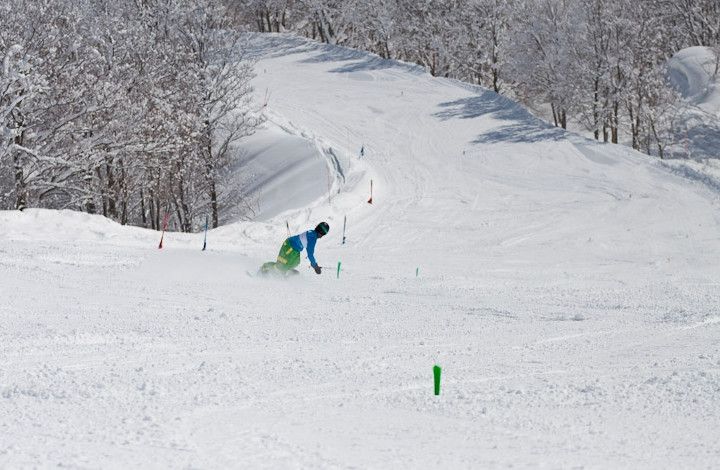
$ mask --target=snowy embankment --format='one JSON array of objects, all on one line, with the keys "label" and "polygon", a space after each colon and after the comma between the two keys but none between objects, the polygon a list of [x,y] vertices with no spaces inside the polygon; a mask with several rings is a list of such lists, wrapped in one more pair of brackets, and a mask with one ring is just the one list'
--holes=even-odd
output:
[{"label": "snowy embankment", "polygon": [[[290,37],[266,35],[253,40],[259,59],[256,89],[271,92],[267,111],[272,123],[302,139],[299,148],[267,145],[268,167],[281,169],[263,203],[268,221],[235,223],[209,232],[209,250],[201,253],[202,235],[166,234],[164,250],[157,250],[158,233],[115,225],[97,216],[48,211],[0,212],[0,466],[268,468],[483,468],[525,466],[616,468],[710,467],[720,456],[720,199],[713,187],[690,184],[654,160],[619,146],[601,145],[548,127],[511,102],[482,89],[431,77],[414,67]],[[303,264],[301,276],[288,282],[262,280],[245,275],[275,255],[289,225],[295,232],[321,221],[329,220],[332,233],[319,242],[316,255],[326,270],[318,277]],[[432,365],[443,366],[443,394],[432,395]],[[292,152],[325,162],[282,163]],[[347,244],[341,245],[341,226],[348,215]],[[370,179],[374,184],[373,205],[367,204]],[[333,269],[340,260],[343,268],[338,279]]]},{"label": "snowy embankment", "polygon": [[253,135],[245,139],[239,149],[233,171],[236,176],[234,183],[239,185],[239,190],[247,199],[249,210],[245,215],[253,220],[268,220],[289,208],[304,207],[325,196],[329,189],[327,182],[333,182],[333,173],[322,150],[314,142],[279,127],[271,122]]}]

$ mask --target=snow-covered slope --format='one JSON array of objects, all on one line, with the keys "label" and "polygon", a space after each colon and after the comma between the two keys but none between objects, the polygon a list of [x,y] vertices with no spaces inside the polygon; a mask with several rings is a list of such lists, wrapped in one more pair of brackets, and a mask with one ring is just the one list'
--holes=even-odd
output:
[{"label": "snow-covered slope", "polygon": [[[240,207],[238,212],[247,219],[256,220],[268,220],[286,210],[301,208],[326,195],[329,189],[328,182],[333,181],[331,168],[323,152],[311,141],[281,128],[272,123],[268,123],[251,136],[247,138],[238,146],[231,173],[235,177],[229,184],[236,187],[237,191],[244,196],[245,206]],[[231,216],[230,221],[235,221]]]},{"label": "snow-covered slope", "polygon": [[[262,35],[252,41],[259,58],[256,89],[269,92],[268,113],[271,123],[303,140],[265,151],[268,167],[282,170],[266,177],[275,183],[267,222],[237,223],[209,232],[209,250],[201,253],[202,235],[166,234],[164,250],[157,250],[157,233],[121,227],[94,216],[47,211],[0,212],[0,299],[0,466],[271,468],[484,468],[522,466],[617,468],[709,467],[720,457],[720,193],[623,147],[598,144],[548,127],[511,102],[482,89],[431,77],[415,67],[285,36]],[[275,255],[289,224],[293,232],[308,228],[328,219],[332,233],[318,243],[317,258],[326,270],[318,277],[303,264],[301,276],[285,283],[246,276]],[[320,155],[326,156],[324,180],[310,182],[312,170],[282,177]],[[443,394],[432,395],[432,365],[443,366]],[[294,151],[298,165],[277,164]],[[340,243],[344,216],[348,225],[346,245]],[[366,203],[373,180],[373,205]]]}]

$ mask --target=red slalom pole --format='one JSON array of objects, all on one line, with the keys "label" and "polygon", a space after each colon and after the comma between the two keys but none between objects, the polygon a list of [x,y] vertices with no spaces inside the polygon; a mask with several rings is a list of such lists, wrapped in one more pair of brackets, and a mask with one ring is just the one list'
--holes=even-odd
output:
[{"label": "red slalom pole", "polygon": [[370,197],[368,201],[369,204],[372,204],[373,198],[373,181],[371,178],[370,187]]},{"label": "red slalom pole", "polygon": [[162,249],[163,247],[163,242],[164,234],[167,229],[168,224],[169,220],[169,213],[164,214],[163,223],[163,228],[160,242],[158,248],[158,249]]}]

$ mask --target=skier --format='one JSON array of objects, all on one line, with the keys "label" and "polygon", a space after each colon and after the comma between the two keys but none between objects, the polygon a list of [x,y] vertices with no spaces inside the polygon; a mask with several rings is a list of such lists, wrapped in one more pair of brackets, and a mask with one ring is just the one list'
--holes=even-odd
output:
[{"label": "skier", "polygon": [[318,265],[314,256],[314,251],[317,240],[326,235],[329,231],[329,225],[325,222],[321,222],[313,229],[287,238],[282,245],[276,262],[269,262],[264,264],[261,268],[261,273],[266,274],[270,273],[273,268],[284,275],[295,274],[299,273],[294,268],[300,264],[300,253],[306,248],[308,259],[310,260],[311,266],[317,274],[321,274],[322,268]]}]

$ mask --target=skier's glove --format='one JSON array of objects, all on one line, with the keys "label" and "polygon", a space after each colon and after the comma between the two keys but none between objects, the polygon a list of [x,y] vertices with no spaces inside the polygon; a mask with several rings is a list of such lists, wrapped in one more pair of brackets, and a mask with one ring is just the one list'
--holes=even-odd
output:
[{"label": "skier's glove", "polygon": [[315,270],[316,274],[320,275],[322,270],[322,268],[320,266],[316,265],[314,265],[313,268]]}]

